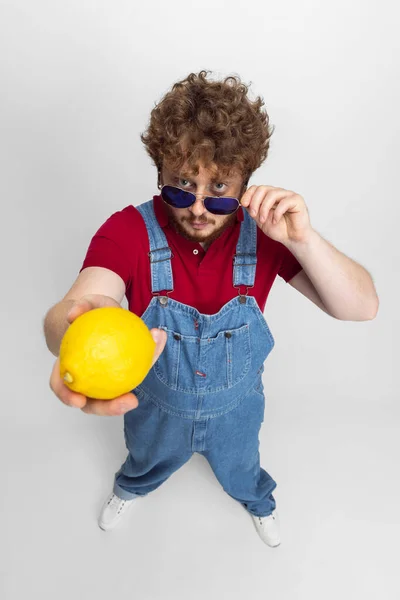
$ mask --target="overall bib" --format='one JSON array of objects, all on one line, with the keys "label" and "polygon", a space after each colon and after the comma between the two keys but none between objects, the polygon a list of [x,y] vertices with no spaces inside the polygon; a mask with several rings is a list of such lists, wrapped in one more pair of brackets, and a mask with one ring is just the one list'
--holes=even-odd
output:
[{"label": "overall bib", "polygon": [[[130,454],[115,476],[113,493],[126,500],[145,495],[159,487],[171,474],[188,461],[194,452],[202,454],[208,461],[224,490],[255,516],[268,516],[276,507],[272,492],[277,484],[260,465],[258,437],[264,414],[264,399],[262,378],[263,364],[274,345],[274,339],[254,297],[239,294],[222,307],[218,313],[210,315],[202,314],[194,308],[159,293],[174,289],[171,262],[172,254],[164,234],[155,216],[152,200],[137,207],[146,224],[150,242],[151,280],[153,297],[141,318],[149,328],[163,328],[167,333],[167,342],[163,352],[142,383],[133,390],[139,401],[138,407],[124,415],[125,443]],[[252,287],[255,280],[257,227],[245,210],[233,263],[233,287]]]}]

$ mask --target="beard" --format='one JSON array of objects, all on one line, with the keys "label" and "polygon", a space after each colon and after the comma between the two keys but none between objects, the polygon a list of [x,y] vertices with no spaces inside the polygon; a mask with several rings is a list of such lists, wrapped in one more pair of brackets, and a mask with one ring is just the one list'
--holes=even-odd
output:
[{"label": "beard", "polygon": [[[181,235],[186,239],[193,242],[205,243],[207,247],[215,240],[229,227],[233,225],[236,219],[236,213],[226,216],[223,221],[216,226],[216,220],[203,215],[200,217],[181,217],[179,220],[167,204],[169,220],[170,225]],[[208,234],[206,234],[202,231],[195,232],[190,226],[193,222],[202,223],[207,223],[213,227],[213,230]]]}]

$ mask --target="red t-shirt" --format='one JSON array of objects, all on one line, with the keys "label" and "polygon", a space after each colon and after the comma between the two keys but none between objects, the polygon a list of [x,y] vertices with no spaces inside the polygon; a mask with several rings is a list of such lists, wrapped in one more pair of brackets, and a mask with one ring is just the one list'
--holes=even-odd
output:
[{"label": "red t-shirt", "polygon": [[[154,198],[155,214],[174,256],[171,261],[174,283],[174,291],[169,294],[170,298],[196,308],[201,314],[216,314],[224,305],[238,294],[238,289],[233,287],[233,261],[240,230],[240,224],[243,219],[243,208],[238,209],[236,222],[211,244],[206,252],[198,242],[189,241],[170,227],[162,198],[158,194]],[[107,268],[118,274],[125,282],[127,299],[130,310],[139,316],[143,314],[152,298],[149,252],[149,241],[146,227],[141,215],[132,204],[111,215],[92,238],[81,269],[95,266]],[[249,295],[254,296],[262,312],[270,290],[277,274],[289,282],[302,268],[300,264],[284,245],[271,239],[257,227],[257,264],[254,288],[249,289]]]}]

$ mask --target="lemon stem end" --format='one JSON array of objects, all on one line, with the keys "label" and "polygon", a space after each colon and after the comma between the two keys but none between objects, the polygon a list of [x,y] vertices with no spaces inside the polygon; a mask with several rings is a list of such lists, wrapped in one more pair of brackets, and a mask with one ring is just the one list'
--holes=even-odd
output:
[{"label": "lemon stem end", "polygon": [[68,383],[72,383],[73,381],[73,379],[70,373],[68,372],[66,372],[63,379]]}]

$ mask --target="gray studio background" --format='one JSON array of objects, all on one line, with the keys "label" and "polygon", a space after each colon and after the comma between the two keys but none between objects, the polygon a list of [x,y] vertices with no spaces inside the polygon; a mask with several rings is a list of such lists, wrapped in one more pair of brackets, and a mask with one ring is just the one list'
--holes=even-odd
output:
[{"label": "gray studio background", "polygon": [[[400,120],[398,5],[395,1],[328,1],[173,2],[14,0],[0,3],[0,54],[1,350],[0,457],[1,478],[0,593],[3,600],[132,597],[144,600],[244,598],[286,600],[351,598],[355,600],[399,598],[398,541],[400,535],[398,462],[400,456],[397,372],[399,324],[399,200],[398,177]],[[269,158],[250,181],[295,190],[305,198],[314,228],[336,247],[365,266],[373,276],[381,301],[377,320],[359,323],[334,321],[280,279],[273,287],[265,313],[277,343],[265,366],[266,413],[261,435],[262,464],[278,483],[275,495],[281,521],[282,545],[274,550],[262,544],[246,512],[223,492],[205,461],[197,455],[154,494],[136,505],[118,529],[106,534],[97,527],[97,514],[112,485],[113,475],[125,458],[121,418],[99,418],[65,407],[51,393],[48,382],[54,359],[45,346],[41,323],[48,308],[63,297],[77,276],[92,235],[113,211],[149,200],[156,191],[156,173],[139,140],[154,105],[175,81],[205,67],[219,77],[238,73],[251,87],[251,95],[263,95],[274,129]]]}]

